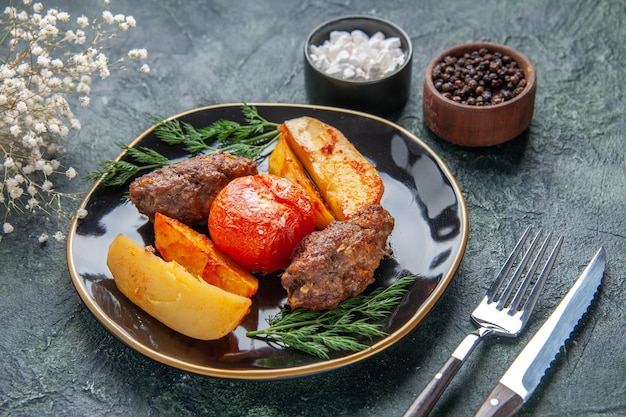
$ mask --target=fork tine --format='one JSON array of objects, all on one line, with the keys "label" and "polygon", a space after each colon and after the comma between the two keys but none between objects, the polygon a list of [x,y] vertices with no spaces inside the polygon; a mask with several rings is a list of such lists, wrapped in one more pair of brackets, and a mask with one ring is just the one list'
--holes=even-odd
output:
[{"label": "fork tine", "polygon": [[509,314],[512,315],[517,311],[522,299],[526,293],[526,292],[532,281],[541,259],[542,259],[547,249],[550,240],[553,234],[550,232],[545,239],[540,249],[536,255],[522,283],[518,289],[515,296],[513,300],[509,306]]},{"label": "fork tine", "polygon": [[530,258],[537,244],[542,233],[542,229],[539,229],[516,269],[513,276],[510,280],[502,295],[500,297],[498,304],[496,308],[499,310],[503,309],[510,299],[511,294],[515,289]]},{"label": "fork tine", "polygon": [[563,236],[560,236],[551,253],[529,297],[523,307],[522,321],[525,321],[532,312],[549,274],[552,269],[561,247],[564,239]]},{"label": "fork tine", "polygon": [[500,271],[494,280],[491,286],[486,293],[486,295],[488,302],[492,302],[493,298],[501,286],[504,280],[511,268],[514,262],[522,248],[531,230],[532,226],[528,226],[521,237]]}]

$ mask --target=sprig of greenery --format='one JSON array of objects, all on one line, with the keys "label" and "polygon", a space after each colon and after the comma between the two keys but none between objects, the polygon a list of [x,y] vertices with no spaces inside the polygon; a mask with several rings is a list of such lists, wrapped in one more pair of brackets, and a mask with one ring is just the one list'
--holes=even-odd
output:
[{"label": "sprig of greenery", "polygon": [[101,170],[90,173],[86,175],[85,179],[93,181],[102,178],[102,183],[107,186],[120,186],[124,184],[131,178],[139,172],[161,168],[171,163],[168,158],[151,149],[145,147],[139,148],[130,147],[120,143],[115,144],[125,151],[137,164],[121,160],[117,161],[113,160],[104,160],[99,163]]},{"label": "sprig of greenery", "polygon": [[385,336],[382,320],[390,314],[398,305],[408,290],[409,285],[415,280],[415,276],[409,275],[398,279],[387,288],[378,288],[367,294],[363,294],[347,299],[331,310],[310,310],[302,308],[291,309],[287,307],[282,308],[275,316],[271,316],[267,320],[269,327],[265,329],[247,332],[246,336],[264,341],[271,346],[283,348],[290,348],[325,359],[329,358],[330,351],[356,352],[365,349],[369,346],[359,340],[366,338],[380,337]]},{"label": "sprig of greenery", "polygon": [[[205,128],[197,129],[188,123],[177,120],[165,120],[157,116],[151,116],[152,121],[157,124],[154,131],[155,136],[164,143],[174,146],[183,146],[184,150],[192,155],[226,152],[239,156],[255,160],[265,157],[264,153],[277,139],[280,134],[277,130],[279,124],[268,121],[260,116],[255,106],[251,106],[243,103],[241,108],[246,124],[242,124],[228,120],[219,120]],[[152,170],[172,164],[168,158],[151,149],[145,148],[138,149],[118,144],[125,151],[132,161],[124,160],[104,160],[99,163],[101,169],[88,174],[85,178],[91,181],[101,179],[104,186],[119,186],[125,184],[128,180],[141,171]]]}]

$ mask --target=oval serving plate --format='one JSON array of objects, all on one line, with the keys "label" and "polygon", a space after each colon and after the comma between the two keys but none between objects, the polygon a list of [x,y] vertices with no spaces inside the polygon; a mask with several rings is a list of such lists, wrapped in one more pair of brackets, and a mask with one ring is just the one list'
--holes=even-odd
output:
[{"label": "oval serving plate", "polygon": [[[390,239],[393,256],[382,261],[376,272],[376,283],[370,287],[386,286],[402,276],[412,274],[417,277],[400,305],[384,324],[386,336],[368,341],[370,347],[360,352],[336,354],[328,359],[321,359],[292,350],[269,347],[266,343],[246,337],[246,331],[267,327],[266,317],[276,314],[286,301],[286,293],[281,286],[278,274],[260,278],[259,292],[254,296],[250,313],[234,332],[217,341],[200,341],[182,335],[168,328],[145,313],[118,291],[106,264],[108,246],[119,233],[124,233],[142,245],[151,245],[154,241],[152,226],[125,197],[128,187],[110,188],[96,183],[79,206],[89,212],[84,219],[72,219],[67,242],[67,256],[70,274],[80,296],[89,309],[106,328],[130,347],[155,360],[179,369],[210,376],[238,379],[264,379],[303,376],[333,369],[363,360],[394,344],[420,323],[442,295],[452,279],[464,254],[468,233],[468,218],[466,206],[458,185],[443,161],[425,144],[405,129],[381,118],[353,111],[317,106],[277,104],[250,104],[256,107],[261,116],[276,123],[302,116],[314,117],[341,130],[366,158],[375,163],[384,181],[385,190],[381,203],[395,218],[395,227]],[[196,109],[172,117],[201,129],[220,119],[243,122],[240,104],[225,104]],[[187,157],[181,148],[164,144],[155,137],[152,126],[129,145],[152,148],[172,159]],[[259,172],[267,172],[265,162],[259,164]]]}]

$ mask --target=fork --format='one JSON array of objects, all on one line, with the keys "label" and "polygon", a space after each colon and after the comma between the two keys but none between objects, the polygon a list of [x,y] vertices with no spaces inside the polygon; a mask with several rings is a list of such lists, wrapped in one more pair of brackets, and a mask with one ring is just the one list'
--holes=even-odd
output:
[{"label": "fork", "polygon": [[485,295],[483,299],[471,314],[471,319],[479,329],[467,335],[403,415],[405,417],[427,416],[448,385],[479,341],[488,336],[495,335],[514,337],[518,336],[525,326],[533,310],[547,278],[553,266],[563,241],[563,236],[559,237],[522,307],[520,305],[533,281],[534,276],[542,258],[547,250],[552,233],[548,234],[527,271],[520,285],[519,281],[539,241],[543,230],[539,229],[516,268],[507,285],[502,292],[498,292],[514,265],[531,231],[532,226],[528,226]]}]

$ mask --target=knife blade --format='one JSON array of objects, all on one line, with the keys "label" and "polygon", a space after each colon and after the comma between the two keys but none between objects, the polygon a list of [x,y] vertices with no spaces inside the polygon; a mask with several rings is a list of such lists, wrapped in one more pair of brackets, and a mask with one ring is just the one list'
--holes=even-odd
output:
[{"label": "knife blade", "polygon": [[496,385],[473,417],[506,417],[513,416],[530,397],[555,358],[592,302],[603,278],[606,262],[605,250],[602,246],[597,252],[554,311],[520,353]]}]

